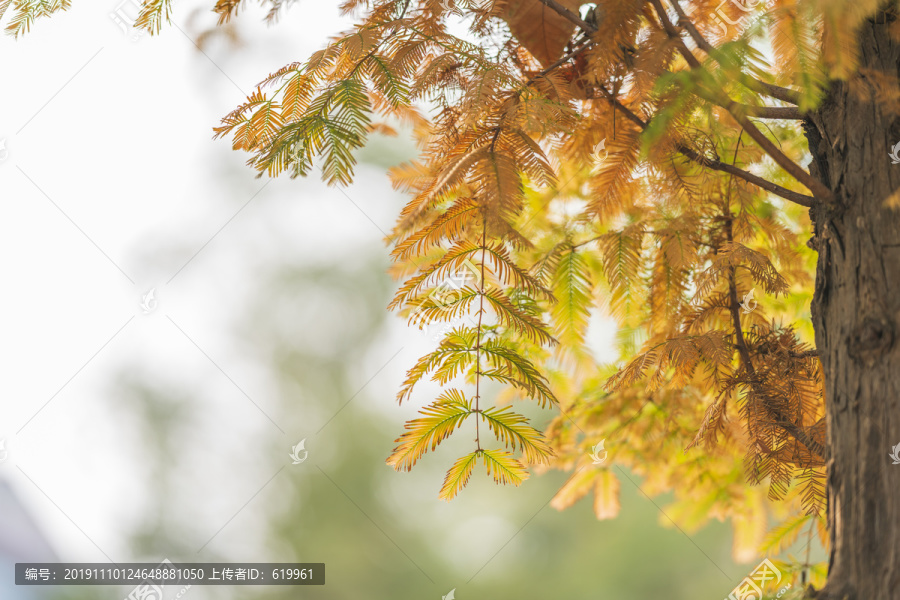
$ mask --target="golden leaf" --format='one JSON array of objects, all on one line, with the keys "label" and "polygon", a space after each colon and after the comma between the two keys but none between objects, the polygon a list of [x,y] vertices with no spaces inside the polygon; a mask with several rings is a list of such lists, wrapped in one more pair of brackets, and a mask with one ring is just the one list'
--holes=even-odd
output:
[{"label": "golden leaf", "polygon": [[[575,24],[538,0],[511,0],[501,15],[509,26],[511,32],[532,55],[544,66],[551,64],[561,56],[575,29]],[[559,4],[577,15],[581,4],[580,0],[558,0]]]},{"label": "golden leaf", "polygon": [[615,474],[608,470],[603,470],[596,478],[594,482],[594,497],[593,508],[596,518],[600,520],[615,518],[618,514],[620,507],[619,495],[620,491],[620,483]]}]

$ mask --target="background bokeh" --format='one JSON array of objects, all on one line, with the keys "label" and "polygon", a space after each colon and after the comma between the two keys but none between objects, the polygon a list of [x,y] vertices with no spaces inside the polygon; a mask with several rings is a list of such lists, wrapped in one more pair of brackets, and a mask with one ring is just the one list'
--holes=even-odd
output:
[{"label": "background bokeh", "polygon": [[[12,567],[17,560],[326,562],[325,587],[192,587],[183,598],[439,599],[453,588],[458,599],[691,599],[724,597],[756,565],[731,562],[729,524],[716,522],[690,537],[664,515],[667,497],[648,498],[630,481],[622,481],[622,512],[616,520],[596,521],[588,499],[561,513],[547,504],[570,474],[551,470],[516,488],[497,487],[481,473],[452,504],[437,499],[444,472],[465,440],[451,440],[408,475],[395,472],[383,463],[416,404],[398,406],[393,399],[408,367],[432,342],[385,308],[396,284],[387,277],[388,253],[383,240],[404,200],[388,183],[385,169],[414,155],[410,139],[377,137],[359,156],[358,180],[347,189],[329,188],[317,180],[257,179],[226,141],[213,141],[212,128],[264,75],[293,60],[301,60],[351,23],[331,1],[300,2],[273,28],[262,23],[264,11],[253,5],[233,26],[215,31],[210,0],[176,1],[173,25],[152,39],[121,28],[110,14],[134,14],[129,1],[75,2],[71,11],[40,23],[23,39],[0,38],[0,138],[8,151],[0,163],[0,251],[3,309],[0,313],[0,431],[8,456],[0,466],[0,598],[117,599],[128,595],[128,587],[15,588]],[[600,321],[592,336],[601,355],[613,333]],[[291,465],[290,448],[303,439],[309,454],[304,464]],[[140,305],[152,289],[156,303],[147,315]],[[553,415],[535,413],[539,426]]]}]

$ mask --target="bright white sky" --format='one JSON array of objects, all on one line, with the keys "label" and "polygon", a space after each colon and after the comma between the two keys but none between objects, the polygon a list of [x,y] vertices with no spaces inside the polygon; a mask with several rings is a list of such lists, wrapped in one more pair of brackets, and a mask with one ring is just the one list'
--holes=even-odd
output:
[{"label": "bright white sky", "polygon": [[[0,466],[0,477],[9,481],[35,514],[63,557],[83,561],[105,561],[104,552],[121,558],[128,550],[117,519],[132,519],[142,497],[138,481],[131,498],[122,498],[122,486],[99,488],[93,483],[119,471],[127,481],[141,449],[128,447],[127,431],[98,393],[121,364],[146,364],[148,370],[164,369],[218,388],[236,403],[245,402],[226,379],[209,377],[209,363],[174,326],[169,317],[211,354],[223,351],[220,326],[242,301],[249,253],[256,261],[293,255],[315,261],[317,253],[333,256],[381,238],[392,222],[397,202],[384,175],[362,168],[361,183],[343,194],[314,180],[298,182],[256,180],[227,142],[212,140],[212,128],[268,71],[309,54],[349,23],[331,2],[308,2],[277,27],[267,31],[259,10],[243,13],[239,26],[245,44],[236,50],[217,38],[200,55],[191,40],[216,22],[208,0],[175,3],[174,23],[158,38],[129,39],[110,17],[118,8],[131,13],[130,2],[106,1],[76,2],[69,12],[40,23],[23,39],[0,38],[0,136],[9,154],[0,154],[0,266],[4,281],[0,384],[0,439],[5,439],[10,458]],[[230,425],[254,428],[269,426],[252,405]],[[159,309],[146,316],[140,310],[141,296],[154,287]],[[236,367],[244,385],[261,393],[252,374]],[[235,509],[212,502],[211,512],[222,515]],[[285,444],[297,443],[287,432]]]}]

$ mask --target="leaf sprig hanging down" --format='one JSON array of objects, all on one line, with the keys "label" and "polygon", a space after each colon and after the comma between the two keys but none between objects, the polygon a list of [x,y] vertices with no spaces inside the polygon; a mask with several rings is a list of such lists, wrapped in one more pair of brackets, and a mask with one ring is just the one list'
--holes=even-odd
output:
[{"label": "leaf sprig hanging down", "polygon": [[12,6],[12,16],[4,31],[15,38],[28,33],[37,19],[48,17],[58,12],[65,11],[71,8],[71,0],[0,0],[0,21],[8,10]]},{"label": "leaf sprig hanging down", "polygon": [[[468,394],[455,387],[423,410],[421,418],[411,421],[388,462],[397,469],[410,469],[429,446],[436,447],[470,416],[474,420],[475,446],[471,454],[459,460],[449,472],[440,496],[449,500],[463,487],[478,460],[497,482],[518,485],[529,476],[524,463],[509,450],[520,451],[528,463],[548,463],[553,453],[548,444],[520,413],[487,407],[483,390],[488,381],[503,383],[544,406],[557,402],[546,377],[529,357],[530,349],[555,343],[535,303],[553,301],[552,293],[514,259],[515,249],[531,245],[516,229],[514,221],[522,211],[526,183],[551,184],[555,176],[538,138],[547,131],[547,122],[563,128],[572,108],[556,94],[547,96],[547,85],[523,86],[515,74],[488,59],[484,49],[453,37],[437,26],[442,15],[439,3],[413,12],[407,2],[382,2],[374,8],[366,23],[313,56],[306,64],[291,64],[265,79],[248,101],[226,117],[216,135],[232,134],[234,148],[252,152],[249,165],[272,176],[288,169],[296,176],[309,173],[317,159],[328,183],[348,184],[353,174],[353,153],[376,127],[371,119],[374,110],[419,126],[425,122],[412,103],[424,99],[442,107],[437,127],[425,136],[432,165],[417,169],[415,180],[404,179],[402,169],[397,178],[414,192],[395,234],[395,260],[418,263],[417,271],[400,289],[390,308],[413,311],[417,325],[430,325],[468,315],[472,326],[450,329],[433,352],[418,361],[397,398],[405,400],[424,376],[447,386],[457,379],[473,388]],[[474,266],[477,282],[449,298],[437,293],[446,278],[455,276],[467,263]],[[482,445],[482,424],[504,447],[493,450]],[[470,92],[453,101],[448,89],[454,84]]]}]

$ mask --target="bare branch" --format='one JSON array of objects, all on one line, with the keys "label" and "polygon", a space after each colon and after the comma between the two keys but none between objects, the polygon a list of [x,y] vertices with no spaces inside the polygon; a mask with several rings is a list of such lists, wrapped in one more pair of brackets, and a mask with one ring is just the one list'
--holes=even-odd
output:
[{"label": "bare branch", "polygon": [[770,140],[761,132],[751,120],[741,113],[736,103],[731,102],[725,108],[746,131],[751,138],[780,166],[793,177],[813,192],[814,196],[822,200],[828,200],[833,196],[830,189],[800,166],[789,158]]},{"label": "bare branch", "polygon": [[741,111],[748,116],[767,119],[801,120],[804,118],[797,107],[793,106],[782,107],[778,106],[761,106],[737,105]]},{"label": "bare branch", "polygon": [[594,26],[581,19],[579,15],[572,12],[555,0],[539,0],[539,1],[576,25],[586,32],[593,34],[598,30]]}]

